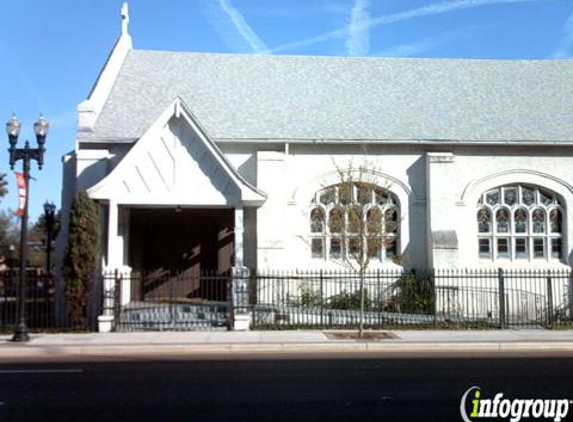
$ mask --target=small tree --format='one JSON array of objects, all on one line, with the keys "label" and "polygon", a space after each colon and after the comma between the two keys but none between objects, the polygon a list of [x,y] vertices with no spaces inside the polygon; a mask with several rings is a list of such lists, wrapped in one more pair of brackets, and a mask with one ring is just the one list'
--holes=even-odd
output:
[{"label": "small tree", "polygon": [[90,291],[97,266],[97,260],[99,252],[99,210],[97,204],[84,192],[80,192],[73,201],[69,217],[68,240],[63,262],[64,289],[68,302],[68,311],[71,318],[77,325],[87,326],[87,308]]},{"label": "small tree", "polygon": [[0,255],[5,261],[7,265],[14,266],[19,258],[19,249],[17,246],[19,243],[19,219],[12,210],[0,210]]},{"label": "small tree", "polygon": [[8,183],[6,179],[6,174],[2,173],[0,175],[0,197],[4,197],[8,192],[8,188],[7,187]]},{"label": "small tree", "polygon": [[389,192],[387,186],[377,186],[374,179],[374,167],[364,158],[363,164],[354,167],[352,160],[347,168],[343,168],[334,163],[339,179],[338,188],[339,204],[336,212],[331,213],[329,221],[329,228],[331,233],[335,233],[340,237],[342,262],[345,266],[358,274],[359,278],[359,337],[363,338],[365,301],[365,275],[373,258],[380,255],[382,250],[391,246],[395,241],[395,233],[397,229],[399,220],[396,208],[389,208],[383,214],[378,208],[368,209],[363,205],[370,202],[369,198],[373,195],[381,201],[388,200],[392,197]]}]

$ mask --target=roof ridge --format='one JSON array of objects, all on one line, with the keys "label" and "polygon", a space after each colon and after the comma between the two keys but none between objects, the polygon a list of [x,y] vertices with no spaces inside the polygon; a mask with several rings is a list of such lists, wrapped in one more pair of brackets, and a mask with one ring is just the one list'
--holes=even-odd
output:
[{"label": "roof ridge", "polygon": [[494,63],[558,63],[562,62],[570,64],[573,64],[573,59],[563,58],[540,58],[536,59],[524,58],[509,59],[487,58],[442,57],[396,57],[374,56],[361,56],[311,55],[268,54],[252,53],[207,52],[197,51],[181,51],[146,49],[135,49],[131,50],[136,53],[151,53],[181,55],[181,56],[192,55],[228,57],[257,58],[282,59],[306,59],[356,61],[377,61],[430,62],[468,62],[485,63],[489,62]]}]

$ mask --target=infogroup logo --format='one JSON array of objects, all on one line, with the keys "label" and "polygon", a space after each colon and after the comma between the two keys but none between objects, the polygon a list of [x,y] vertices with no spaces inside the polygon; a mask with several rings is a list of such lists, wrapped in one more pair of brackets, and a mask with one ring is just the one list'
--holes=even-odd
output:
[{"label": "infogroup logo", "polygon": [[504,394],[500,392],[496,393],[492,398],[483,398],[481,387],[473,386],[466,391],[462,397],[460,405],[460,413],[464,422],[474,422],[483,419],[508,420],[511,422],[518,422],[525,419],[552,420],[556,422],[562,421],[568,414],[570,406],[573,401],[568,399],[514,399],[504,398]]}]

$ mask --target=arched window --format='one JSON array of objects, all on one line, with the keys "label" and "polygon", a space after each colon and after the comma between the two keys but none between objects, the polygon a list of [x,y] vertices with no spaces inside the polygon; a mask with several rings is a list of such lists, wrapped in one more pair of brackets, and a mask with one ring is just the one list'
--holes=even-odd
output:
[{"label": "arched window", "polygon": [[492,231],[491,228],[491,214],[489,210],[485,209],[480,209],[477,216],[478,222],[478,232],[481,233],[489,233]]},{"label": "arched window", "polygon": [[505,233],[509,232],[509,214],[508,210],[504,209],[498,209],[496,213],[496,229],[498,233]]},{"label": "arched window", "polygon": [[514,227],[515,233],[527,233],[527,211],[522,209],[517,209],[514,214]]},{"label": "arched window", "polygon": [[[477,205],[477,228],[479,257],[485,259],[530,260],[539,260],[562,259],[562,205],[556,194],[548,190],[531,185],[508,185],[493,189],[482,194]],[[491,215],[495,216],[495,222],[492,228]]]},{"label": "arched window", "polygon": [[314,208],[311,212],[311,233],[323,233],[325,228],[325,217],[324,212],[322,208]]},{"label": "arched window", "polygon": [[546,219],[545,212],[541,209],[535,209],[532,213],[532,225],[533,233],[540,233],[542,234],[546,232]]},{"label": "arched window", "polygon": [[562,229],[561,228],[561,220],[562,222],[561,211],[558,209],[554,209],[550,211],[550,216],[551,232],[554,233],[561,233]]},{"label": "arched window", "polygon": [[309,219],[311,242],[311,257],[329,260],[338,260],[356,257],[361,254],[366,255],[372,259],[383,260],[389,259],[398,253],[399,223],[399,205],[397,197],[389,191],[373,184],[355,182],[357,183],[343,183],[324,188],[315,194],[310,206]]}]

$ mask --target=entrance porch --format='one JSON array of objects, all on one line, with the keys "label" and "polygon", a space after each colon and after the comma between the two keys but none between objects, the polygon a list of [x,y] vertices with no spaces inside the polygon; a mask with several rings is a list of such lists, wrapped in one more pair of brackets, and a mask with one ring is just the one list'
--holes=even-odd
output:
[{"label": "entrance porch", "polygon": [[[266,195],[248,182],[228,161],[178,97],[158,118],[148,130],[133,146],[106,177],[88,190],[88,195],[102,204],[104,233],[103,270],[127,274],[121,283],[119,305],[124,306],[134,300],[145,300],[169,297],[174,300],[171,280],[184,273],[186,282],[178,284],[178,290],[185,299],[227,300],[228,290],[216,288],[216,294],[197,277],[191,276],[209,271],[216,275],[244,270],[244,208],[256,209],[266,201]],[[136,289],[130,281],[133,276],[143,276],[142,287]],[[100,321],[108,322],[108,329],[113,325],[114,315],[101,315]],[[115,288],[108,283],[106,289]]]}]

